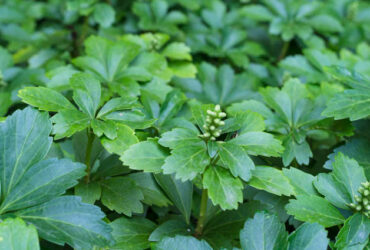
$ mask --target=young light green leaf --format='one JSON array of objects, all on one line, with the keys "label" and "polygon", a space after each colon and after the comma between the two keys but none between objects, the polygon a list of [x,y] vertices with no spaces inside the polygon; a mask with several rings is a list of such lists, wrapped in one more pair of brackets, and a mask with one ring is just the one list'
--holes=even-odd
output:
[{"label": "young light green leaf", "polygon": [[27,222],[33,224],[37,229],[40,237],[59,245],[63,245],[67,243],[73,247],[78,248],[92,249],[95,246],[106,247],[112,243],[111,230],[109,226],[101,219],[105,217],[103,212],[98,207],[91,205],[82,203],[80,197],[66,196],[62,196],[49,201],[43,204],[15,212],[15,214]]},{"label": "young light green leaf", "polygon": [[51,120],[54,124],[53,129],[53,134],[55,134],[55,139],[61,139],[65,137],[69,137],[76,133],[85,129],[89,126],[90,121],[90,117],[88,115],[77,110],[60,110],[57,114],[52,117]]},{"label": "young light green leaf", "polygon": [[101,142],[103,146],[108,152],[113,153],[120,155],[122,155],[130,146],[135,144],[138,142],[138,138],[135,136],[135,132],[129,127],[125,125],[121,124],[116,124],[117,133],[117,137],[113,140],[106,138],[105,137],[101,139]]},{"label": "young light green leaf", "polygon": [[115,20],[115,12],[111,5],[104,3],[99,3],[95,5],[94,9],[93,16],[96,22],[98,22],[100,26],[106,28],[111,26]]},{"label": "young light green leaf", "polygon": [[289,196],[295,194],[293,186],[290,183],[288,178],[284,176],[284,174],[279,170],[275,168],[266,166],[257,166],[256,169],[252,170],[252,177],[248,184],[253,187],[259,189],[281,196],[282,195]]},{"label": "young light green leaf", "polygon": [[243,250],[280,249],[287,249],[288,241],[288,234],[285,229],[284,225],[280,222],[278,217],[275,215],[269,214],[265,212],[259,212],[255,214],[253,219],[249,219],[245,222],[244,227],[240,232],[240,237],[241,245]]},{"label": "young light green leaf", "polygon": [[108,139],[114,140],[117,136],[117,130],[115,122],[109,120],[105,121],[100,120],[96,119],[93,119],[91,122],[91,127],[93,130],[94,134],[100,137],[104,134]]},{"label": "young light green leaf", "polygon": [[342,214],[332,205],[325,199],[321,197],[312,195],[298,195],[296,200],[291,200],[286,206],[287,213],[294,216],[298,220],[314,223],[317,222],[325,227],[329,227],[337,225],[342,224],[345,220]]},{"label": "young light green leaf", "polygon": [[289,235],[289,245],[288,250],[302,249],[303,250],[325,250],[328,248],[329,240],[327,237],[327,232],[324,227],[316,223],[312,224],[308,223],[304,223],[299,227],[293,233]]},{"label": "young light green leaf", "polygon": [[42,87],[27,87],[22,89],[18,92],[18,96],[22,99],[22,101],[28,104],[38,108],[38,109],[47,111],[56,112],[63,109],[72,109],[72,110],[76,109],[63,95],[56,91],[48,88]]},{"label": "young light green leaf", "polygon": [[179,146],[186,145],[190,145],[195,144],[202,141],[201,140],[196,131],[185,128],[176,128],[168,132],[163,133],[161,137],[158,141],[160,145],[174,149]]},{"label": "young light green leaf", "polygon": [[111,249],[146,249],[150,247],[150,243],[148,240],[149,236],[155,228],[157,226],[153,222],[147,219],[143,218],[128,218],[122,217],[117,219],[110,223],[113,230],[112,234],[115,241],[115,245]]},{"label": "young light green leaf", "polygon": [[40,249],[38,236],[36,228],[32,225],[27,225],[24,221],[19,218],[11,219],[13,218],[9,218],[4,220],[0,224],[0,239],[1,237],[0,245],[0,249],[19,249],[36,250]]},{"label": "young light green leaf", "polygon": [[161,168],[164,164],[165,160],[169,153],[154,140],[149,140],[147,141],[140,142],[133,145],[124,152],[120,159],[127,165],[132,169],[137,170],[142,170],[145,172],[152,172],[157,173],[161,172]]},{"label": "young light green leaf", "polygon": [[126,96],[124,97],[119,97],[110,99],[99,111],[97,115],[97,118],[102,118],[106,115],[110,113],[115,111],[131,109],[140,107],[140,106],[137,102],[137,97]]},{"label": "young light green leaf", "polygon": [[192,58],[190,52],[190,48],[185,45],[184,43],[174,42],[166,46],[162,52],[163,55],[171,59],[178,60],[191,60]]},{"label": "young light green leaf", "polygon": [[223,210],[230,209],[235,209],[238,207],[238,203],[241,203],[243,200],[243,196],[242,192],[243,186],[242,182],[238,178],[234,178],[229,171],[219,166],[210,166],[205,172],[203,178],[203,184],[204,188],[208,190],[208,194],[214,205],[219,205]]},{"label": "young light green leaf", "polygon": [[127,177],[115,177],[113,178],[107,179],[101,182],[101,186],[102,190],[101,199],[102,203],[110,209],[123,214],[130,216],[134,213],[143,213],[143,206],[140,202],[145,198],[140,188],[136,185],[135,181]]}]

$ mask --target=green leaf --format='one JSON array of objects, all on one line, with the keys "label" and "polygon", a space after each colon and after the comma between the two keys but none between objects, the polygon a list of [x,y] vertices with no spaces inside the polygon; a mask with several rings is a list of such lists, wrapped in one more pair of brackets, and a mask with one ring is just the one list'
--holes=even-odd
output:
[{"label": "green leaf", "polygon": [[89,126],[90,121],[90,117],[88,115],[81,112],[77,110],[60,110],[57,114],[52,117],[51,120],[54,124],[53,129],[53,134],[55,134],[54,140],[55,139],[61,139],[65,137],[69,137],[76,133],[85,129]]},{"label": "green leaf", "polygon": [[85,73],[77,73],[72,76],[70,80],[70,84],[73,89],[73,98],[76,103],[79,107],[81,111],[88,115],[92,118],[94,118],[100,102],[101,94],[101,87],[99,81],[95,78],[89,74]]},{"label": "green leaf", "polygon": [[177,235],[189,235],[191,231],[191,230],[187,224],[183,221],[179,220],[168,220],[157,227],[151,234],[149,238],[150,241],[160,241],[162,238],[167,237],[174,237]]},{"label": "green leaf", "polygon": [[17,210],[37,205],[50,200],[55,197],[59,196],[64,193],[67,189],[72,187],[78,183],[77,180],[85,175],[85,165],[78,163],[74,163],[68,159],[60,159],[53,158],[49,159],[43,160],[31,166],[24,174],[17,185],[13,188],[3,201],[0,208],[1,213],[8,211]]},{"label": "green leaf", "polygon": [[181,181],[191,180],[195,178],[199,174],[203,173],[205,169],[210,163],[210,159],[208,154],[206,145],[202,142],[189,146],[188,144],[184,144],[180,147],[176,147],[175,149],[171,151],[171,155],[166,158],[165,163],[162,167],[164,174],[170,174],[175,173],[176,178],[183,180]]},{"label": "green leaf", "polygon": [[137,137],[135,136],[135,132],[129,127],[125,125],[121,124],[116,124],[117,133],[117,137],[113,140],[106,138],[105,137],[101,139],[101,142],[103,146],[108,152],[113,153],[120,155],[121,155],[132,145],[136,144],[138,141]]},{"label": "green leaf", "polygon": [[244,7],[240,10],[241,14],[247,18],[258,21],[271,21],[274,17],[274,16],[267,8],[262,5],[254,4],[249,4],[249,5]]},{"label": "green leaf", "polygon": [[93,130],[94,134],[100,137],[104,134],[108,139],[114,140],[117,136],[117,130],[115,122],[109,120],[105,121],[97,120],[98,119],[93,119],[91,122],[91,127]]},{"label": "green leaf", "polygon": [[257,166],[256,169],[252,170],[252,177],[248,184],[253,187],[259,189],[281,196],[282,195],[289,196],[295,194],[293,186],[290,183],[288,177],[284,176],[283,172],[277,169],[272,167],[262,166]]},{"label": "green leaf", "polygon": [[140,107],[140,106],[137,101],[137,97],[126,96],[125,97],[121,97],[113,98],[108,101],[104,105],[99,111],[97,115],[97,118],[102,118],[108,114],[115,111],[133,109],[131,108],[136,108]]},{"label": "green leaf", "polygon": [[157,120],[146,117],[144,113],[138,110],[133,110],[131,111],[119,111],[110,113],[104,117],[106,119],[113,120],[124,124],[134,129],[143,129],[148,128]]},{"label": "green leaf", "polygon": [[74,110],[75,108],[63,95],[56,91],[48,88],[42,87],[27,87],[22,89],[18,92],[18,96],[22,99],[22,101],[28,104],[36,107],[41,110],[56,112],[62,109],[70,109]]},{"label": "green leaf", "polygon": [[366,177],[363,168],[360,167],[356,161],[342,154],[343,153],[339,153],[335,156],[335,160],[333,163],[333,172],[329,174],[322,173],[318,175],[317,179],[314,183],[315,186],[320,193],[324,195],[326,199],[336,206],[345,209],[349,209],[348,204],[355,202],[354,196],[359,194],[358,189],[361,185],[361,183],[366,182]]},{"label": "green leaf", "polygon": [[314,15],[311,19],[310,17],[309,23],[317,30],[323,32],[328,32],[326,33],[333,32],[341,32],[343,29],[343,27],[339,20],[332,16],[327,14],[321,14],[317,15]]},{"label": "green leaf", "polygon": [[199,137],[198,132],[190,129],[184,128],[176,128],[168,132],[163,133],[161,137],[158,141],[160,145],[174,149],[177,147],[181,147],[183,145],[190,145],[195,144],[199,142],[201,142],[201,140]]},{"label": "green leaf", "polygon": [[247,153],[252,155],[275,156],[280,156],[283,150],[283,148],[280,141],[276,139],[270,134],[263,132],[246,132],[229,141],[231,143],[236,144],[241,146],[245,149]]},{"label": "green leaf", "polygon": [[0,248],[5,250],[6,249],[21,249],[38,250],[40,249],[38,236],[36,229],[33,225],[26,225],[25,222],[18,218],[13,219],[9,218],[10,219],[6,219],[0,223]]},{"label": "green leaf", "polygon": [[19,182],[30,167],[44,158],[48,152],[52,143],[52,139],[49,135],[51,131],[51,125],[47,114],[39,112],[31,108],[27,108],[23,110],[18,110],[11,115],[2,123],[0,123],[0,153],[0,166],[1,188],[1,193],[2,199],[6,198],[9,194]]},{"label": "green leaf", "polygon": [[170,199],[177,208],[183,215],[187,224],[189,224],[191,213],[193,193],[193,187],[192,183],[188,181],[184,182],[180,181],[181,180],[176,179],[174,175],[170,175],[156,174],[154,176],[156,180],[159,185]]},{"label": "green leaf", "polygon": [[99,200],[101,196],[101,186],[96,182],[91,182],[87,183],[83,182],[81,182],[73,189],[75,190],[75,194],[76,196],[80,196],[82,200],[82,202],[92,204],[94,204],[96,200]]},{"label": "green leaf", "polygon": [[274,215],[263,212],[259,212],[255,214],[253,219],[248,219],[245,223],[244,228],[240,232],[240,237],[241,245],[243,250],[280,249],[287,249],[288,241],[288,234],[285,229],[284,225],[280,222],[278,217]]},{"label": "green leaf", "polygon": [[232,116],[234,116],[240,112],[251,111],[259,114],[265,118],[272,116],[273,113],[271,111],[264,103],[254,100],[246,100],[239,103],[235,103],[228,107],[226,112]]},{"label": "green leaf", "polygon": [[190,48],[185,45],[184,43],[174,42],[166,46],[162,52],[163,55],[171,59],[176,60],[192,60],[192,58],[190,52]]},{"label": "green leaf", "polygon": [[168,199],[163,193],[155,181],[152,174],[148,173],[138,172],[140,173],[133,173],[128,176],[135,181],[137,186],[140,188],[144,196],[143,202],[151,206],[155,205],[160,207],[167,206],[172,203]]},{"label": "green leaf", "polygon": [[326,109],[324,110],[323,115],[340,119],[348,118],[352,121],[364,118],[370,116],[370,84],[369,80],[359,74],[353,73],[346,69],[341,67],[324,68],[336,80],[343,82],[348,85],[353,89],[348,89],[341,92],[334,96],[329,102]]},{"label": "green leaf", "polygon": [[101,182],[101,186],[102,190],[101,199],[102,203],[110,209],[123,214],[130,216],[134,213],[143,213],[143,206],[141,202],[144,198],[143,193],[133,180],[128,177],[115,177],[113,178],[107,179]]},{"label": "green leaf", "polygon": [[208,190],[208,194],[214,205],[219,205],[224,210],[231,209],[235,209],[238,207],[238,203],[241,203],[243,200],[243,192],[242,194],[243,184],[238,178],[234,178],[230,173],[230,172],[223,168],[218,166],[210,166],[205,172],[203,178],[203,184],[204,188]]},{"label": "green leaf", "polygon": [[319,224],[315,223],[314,224],[304,223],[293,232],[289,237],[289,245],[288,250],[302,249],[303,250],[325,250],[328,248],[329,240],[327,237],[327,232],[324,227]]},{"label": "green leaf", "polygon": [[113,230],[112,234],[115,241],[115,245],[110,249],[130,249],[134,250],[139,249],[146,249],[150,247],[150,243],[148,240],[149,236],[155,228],[156,226],[154,223],[147,219],[143,218],[128,218],[122,217],[113,221],[110,225]]},{"label": "green leaf", "polygon": [[179,235],[172,238],[168,237],[163,238],[154,248],[154,250],[169,250],[167,249],[186,250],[193,249],[196,250],[212,250],[211,246],[205,241],[203,240],[199,240],[191,236],[181,236]]},{"label": "green leaf", "polygon": [[289,179],[290,183],[293,187],[296,195],[302,195],[300,194],[311,195],[316,195],[318,194],[314,187],[313,183],[316,178],[313,176],[296,168],[291,167],[290,169],[285,168],[282,170],[284,175]]},{"label": "green leaf", "polygon": [[127,165],[132,169],[137,170],[142,170],[145,172],[152,172],[157,173],[161,172],[161,167],[164,165],[165,159],[168,155],[167,151],[156,142],[156,140],[149,140],[141,142],[135,144],[126,150],[120,159]]},{"label": "green leaf", "polygon": [[73,63],[77,66],[97,76],[101,81],[110,83],[121,79],[128,73],[127,71],[129,63],[140,53],[140,46],[127,41],[112,42],[102,37],[91,36],[84,42],[86,49],[87,56],[78,57],[73,60]]},{"label": "green leaf", "polygon": [[94,9],[93,16],[96,22],[98,22],[100,26],[106,28],[111,26],[115,20],[115,12],[111,5],[104,3],[99,3],[95,5]]},{"label": "green leaf", "polygon": [[255,169],[254,163],[243,148],[236,144],[228,142],[224,143],[219,142],[218,144],[219,150],[220,164],[227,168],[229,168],[231,173],[235,177],[240,177],[242,180],[247,181],[252,177],[251,170]]},{"label": "green leaf", "polygon": [[347,219],[338,234],[336,240],[335,247],[339,249],[364,249],[364,248],[368,242],[369,238],[370,228],[370,219],[364,215],[357,213]]},{"label": "green leaf", "polygon": [[110,234],[111,230],[109,226],[104,222],[102,220],[105,216],[98,207],[82,203],[80,197],[67,196],[63,196],[54,199],[43,204],[16,212],[16,215],[20,217],[27,222],[33,224],[37,229],[40,237],[59,245],[63,245],[67,243],[73,247],[78,248],[92,249],[94,245],[104,247],[112,243],[112,238]]},{"label": "green leaf", "polygon": [[301,143],[297,143],[295,139],[294,139],[292,135],[288,135],[283,142],[283,147],[284,145],[285,149],[282,156],[284,166],[289,166],[289,165],[295,158],[299,164],[309,165],[309,160],[313,155],[309,145],[307,141],[305,140]]},{"label": "green leaf", "polygon": [[186,100],[186,96],[179,90],[173,90],[173,91],[167,94],[165,99],[160,109],[160,115],[159,113],[158,123],[161,125],[177,114],[182,107]]},{"label": "green leaf", "polygon": [[291,200],[286,206],[287,213],[294,216],[298,220],[304,221],[312,223],[319,223],[325,227],[329,227],[341,224],[344,222],[344,218],[338,210],[325,199],[321,197],[312,195],[298,195],[296,200]]}]

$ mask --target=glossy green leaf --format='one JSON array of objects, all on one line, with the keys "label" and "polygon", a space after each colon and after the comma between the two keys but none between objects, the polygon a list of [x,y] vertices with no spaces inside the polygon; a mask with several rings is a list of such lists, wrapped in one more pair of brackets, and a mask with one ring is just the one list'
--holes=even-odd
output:
[{"label": "glossy green leaf", "polygon": [[122,217],[117,219],[110,223],[113,230],[112,234],[115,241],[115,245],[110,249],[146,249],[150,247],[150,243],[148,240],[149,236],[155,228],[156,226],[154,223],[147,219],[143,218],[128,218]]},{"label": "glossy green leaf", "polygon": [[284,175],[288,178],[290,183],[293,187],[296,195],[302,195],[300,194],[311,195],[316,195],[318,194],[315,188],[314,187],[314,182],[317,178],[313,176],[296,168],[291,167],[290,169],[285,168],[282,170]]},{"label": "glossy green leaf", "polygon": [[365,247],[369,240],[370,226],[370,219],[363,215],[357,213],[347,219],[338,234],[336,240],[335,247],[342,249],[361,249]]},{"label": "glossy green leaf", "polygon": [[244,227],[240,232],[240,238],[242,249],[244,250],[277,249],[287,249],[288,241],[288,234],[285,229],[284,225],[280,222],[278,217],[274,215],[263,212],[259,212],[255,214],[253,219],[249,219],[245,222]]},{"label": "glossy green leaf", "polygon": [[66,196],[61,196],[63,197],[56,198],[43,204],[15,212],[20,217],[27,222],[33,224],[37,229],[40,237],[59,245],[63,245],[67,243],[72,246],[78,248],[84,248],[91,249],[94,245],[104,247],[112,243],[112,238],[110,234],[111,230],[109,226],[101,220],[105,216],[98,207],[82,203],[80,197]]},{"label": "glossy green leaf", "polygon": [[116,138],[112,140],[108,138],[105,137],[101,139],[101,142],[103,146],[108,152],[113,153],[120,155],[121,155],[132,145],[133,145],[139,141],[135,135],[135,134],[134,130],[127,126],[122,124],[117,124],[116,126],[117,132],[117,136]]},{"label": "glossy green leaf", "polygon": [[102,203],[110,209],[123,214],[130,216],[134,213],[143,213],[143,206],[140,202],[145,198],[140,188],[136,185],[135,181],[127,177],[115,177],[113,178],[107,179],[101,182],[102,193],[101,194],[101,199]]},{"label": "glossy green leaf", "polygon": [[293,232],[289,237],[289,245],[288,249],[291,250],[297,249],[308,250],[325,250],[328,248],[329,240],[327,237],[327,232],[324,227],[316,223],[312,224],[308,223],[304,223]]},{"label": "glossy green leaf", "polygon": [[63,109],[70,109],[74,110],[75,108],[63,95],[56,91],[48,88],[42,87],[27,87],[19,91],[18,95],[22,100],[24,102],[28,104],[36,107],[41,110],[50,111],[56,112]]},{"label": "glossy green leaf", "polygon": [[161,240],[154,248],[156,250],[166,250],[171,249],[186,250],[190,249],[203,250],[210,250],[212,249],[210,245],[205,241],[203,240],[199,240],[191,236],[181,236],[179,235],[172,238],[170,237],[166,237]]},{"label": "glossy green leaf", "polygon": [[287,213],[294,216],[298,220],[304,221],[312,223],[319,223],[325,227],[329,227],[337,225],[342,224],[345,220],[342,214],[332,205],[325,199],[321,197],[312,195],[299,195],[296,200],[290,200],[289,204],[286,207]]},{"label": "glossy green leaf", "polygon": [[214,205],[219,205],[223,210],[230,209],[235,209],[238,207],[238,203],[241,203],[243,200],[243,196],[242,192],[243,186],[242,182],[237,178],[233,177],[228,170],[218,166],[210,166],[205,172],[203,178],[203,184],[204,188],[208,190],[208,194]]},{"label": "glossy green leaf", "polygon": [[96,200],[99,200],[101,196],[101,187],[99,183],[95,182],[85,183],[84,181],[75,186],[74,191],[75,189],[75,194],[76,196],[80,196],[83,202],[85,203],[94,204]]},{"label": "glossy green leaf", "polygon": [[51,118],[51,120],[54,124],[53,129],[53,134],[55,134],[55,139],[61,139],[65,137],[69,137],[76,133],[85,129],[89,126],[90,118],[88,115],[81,112],[77,110],[61,110],[55,115]]},{"label": "glossy green leaf", "polygon": [[5,250],[6,249],[17,249],[34,250],[38,250],[40,249],[38,236],[36,228],[32,225],[26,225],[26,223],[19,218],[13,219],[8,218],[0,223],[0,248]]},{"label": "glossy green leaf", "polygon": [[93,16],[96,22],[98,22],[101,26],[106,28],[111,26],[112,24],[115,20],[115,11],[112,7],[111,5],[104,3],[100,3],[96,5],[95,6]]},{"label": "glossy green leaf", "polygon": [[177,235],[189,235],[191,231],[191,230],[187,224],[183,221],[179,220],[168,220],[162,224],[157,227],[151,234],[149,238],[150,241],[160,241],[162,238],[167,237],[174,237]]},{"label": "glossy green leaf", "polygon": [[185,128],[176,128],[168,132],[163,133],[161,137],[158,141],[160,145],[174,149],[183,145],[190,145],[195,144],[202,141],[201,140],[197,132],[196,131]]}]

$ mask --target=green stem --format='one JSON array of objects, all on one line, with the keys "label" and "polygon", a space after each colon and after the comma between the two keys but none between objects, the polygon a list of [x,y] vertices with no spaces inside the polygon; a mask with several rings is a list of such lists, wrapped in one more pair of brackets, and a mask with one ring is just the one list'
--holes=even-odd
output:
[{"label": "green stem", "polygon": [[278,62],[282,60],[286,55],[286,54],[288,51],[290,45],[290,41],[285,41],[287,42],[284,42],[281,52],[278,58]]},{"label": "green stem", "polygon": [[88,129],[87,134],[88,139],[87,144],[85,158],[85,164],[87,168],[86,169],[86,174],[85,179],[86,183],[89,183],[90,181],[91,163],[90,160],[91,160],[91,156],[92,148],[95,137],[93,133],[89,130]]},{"label": "green stem", "polygon": [[203,189],[202,192],[201,200],[199,217],[197,223],[197,225],[195,230],[195,234],[198,238],[202,234],[204,226],[206,214],[207,208],[208,197],[208,193],[207,189]]}]

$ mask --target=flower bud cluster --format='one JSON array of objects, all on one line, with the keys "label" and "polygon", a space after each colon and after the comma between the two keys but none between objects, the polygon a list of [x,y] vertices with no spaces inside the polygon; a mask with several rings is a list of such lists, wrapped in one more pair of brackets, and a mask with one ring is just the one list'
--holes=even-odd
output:
[{"label": "flower bud cluster", "polygon": [[201,138],[208,139],[213,141],[217,140],[215,139],[220,136],[222,131],[220,128],[221,126],[225,125],[225,122],[221,120],[226,117],[226,113],[221,111],[221,109],[220,105],[216,105],[214,109],[215,110],[207,110],[206,124],[203,125],[204,130],[204,134],[200,135]]},{"label": "flower bud cluster", "polygon": [[356,203],[350,203],[349,206],[350,207],[357,212],[361,212],[366,216],[369,218],[370,218],[370,182],[363,182],[365,183],[361,183],[361,185],[358,190],[358,193],[359,191],[360,195],[355,195],[354,200],[355,198]]}]

